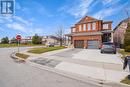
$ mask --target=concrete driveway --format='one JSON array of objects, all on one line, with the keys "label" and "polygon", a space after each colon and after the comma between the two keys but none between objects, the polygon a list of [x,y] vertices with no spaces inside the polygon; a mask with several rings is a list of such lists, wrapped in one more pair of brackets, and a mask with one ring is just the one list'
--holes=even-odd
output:
[{"label": "concrete driveway", "polygon": [[65,49],[54,51],[49,52],[41,54],[38,58],[34,58],[33,61],[33,62],[46,66],[60,70],[64,71],[65,72],[69,72],[75,74],[76,76],[83,77],[88,77],[96,79],[101,81],[120,82],[124,77],[128,75],[128,72],[124,71],[123,72],[122,66],[123,64],[119,54],[101,54],[99,49],[72,49],[69,48]]},{"label": "concrete driveway", "polygon": [[118,64],[122,64],[122,61],[119,56],[121,56],[117,53],[118,54],[106,54],[108,53],[101,54],[99,49],[71,49],[67,50],[53,54],[50,56],[54,56],[67,58],[72,59],[70,58],[75,59],[87,61],[99,62],[110,63]]}]

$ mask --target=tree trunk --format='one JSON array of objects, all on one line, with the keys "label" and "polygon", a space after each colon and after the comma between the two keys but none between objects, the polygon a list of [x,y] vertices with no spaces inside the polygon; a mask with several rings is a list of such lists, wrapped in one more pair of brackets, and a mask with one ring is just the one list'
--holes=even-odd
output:
[{"label": "tree trunk", "polygon": [[60,39],[60,46],[62,46],[62,39]]}]

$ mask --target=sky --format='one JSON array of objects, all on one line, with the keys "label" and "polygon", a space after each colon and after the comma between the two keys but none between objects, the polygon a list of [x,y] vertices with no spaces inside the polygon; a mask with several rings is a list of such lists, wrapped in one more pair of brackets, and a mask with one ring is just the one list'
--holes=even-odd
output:
[{"label": "sky", "polygon": [[22,37],[31,36],[35,34],[42,35],[40,36],[49,35],[55,35],[55,33],[61,25],[64,29],[65,34],[66,33],[70,33],[70,28],[82,18],[85,16],[90,16],[95,18],[98,19],[106,21],[113,21],[113,23],[112,28],[114,29],[120,21],[128,17],[126,13],[126,9],[129,13],[130,16],[130,0],[15,0],[15,11],[14,15],[10,17],[6,16],[7,17],[0,15],[0,38],[7,36],[10,38],[14,37],[18,34],[20,34]]}]

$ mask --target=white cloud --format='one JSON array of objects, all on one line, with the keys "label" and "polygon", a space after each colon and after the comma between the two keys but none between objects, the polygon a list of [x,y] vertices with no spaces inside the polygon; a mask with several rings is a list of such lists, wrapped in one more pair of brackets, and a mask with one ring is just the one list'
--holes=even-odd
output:
[{"label": "white cloud", "polygon": [[107,9],[103,9],[101,10],[92,16],[98,19],[101,19],[108,16],[112,15],[113,13],[116,9],[110,8],[105,8]]},{"label": "white cloud", "polygon": [[92,4],[93,0],[79,0],[79,2],[74,4],[73,6],[64,6],[59,9],[59,11],[63,11],[68,13],[76,18],[78,18],[83,16],[87,14],[90,6]]},{"label": "white cloud", "polygon": [[113,5],[119,2],[121,0],[102,0],[102,2],[104,6],[109,5]]},{"label": "white cloud", "polygon": [[126,3],[119,5],[115,7],[111,6],[112,7],[102,9],[94,14],[93,17],[100,19],[102,19],[109,16],[116,14],[124,8],[128,3],[127,1]]},{"label": "white cloud", "polygon": [[13,23],[11,24],[7,24],[7,27],[11,29],[18,30],[24,32],[26,32],[26,30],[24,26],[22,24],[18,23]]},{"label": "white cloud", "polygon": [[30,36],[31,35],[38,34],[42,34],[43,36],[43,32],[44,33],[42,28],[36,28],[34,29],[29,31]]},{"label": "white cloud", "polygon": [[29,35],[39,34],[43,34],[43,29],[41,28],[32,28],[28,26],[24,25],[20,23],[13,23],[11,24],[6,24],[6,26],[10,29],[11,29],[23,32]]},{"label": "white cloud", "polygon": [[[102,3],[105,5],[112,2],[113,0],[102,0]],[[115,1],[117,0],[114,0]]]},{"label": "white cloud", "polygon": [[2,24],[6,24],[8,22],[13,22],[13,20],[11,16],[5,16],[7,17],[3,16],[0,15],[0,23]]},{"label": "white cloud", "polygon": [[30,22],[26,20],[25,21],[22,17],[16,16],[14,16],[14,19],[23,23],[27,25],[31,23]]}]

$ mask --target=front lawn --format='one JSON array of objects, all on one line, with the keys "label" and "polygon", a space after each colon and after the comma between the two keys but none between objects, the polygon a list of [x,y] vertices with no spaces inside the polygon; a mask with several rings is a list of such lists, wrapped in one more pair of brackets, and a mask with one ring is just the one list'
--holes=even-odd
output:
[{"label": "front lawn", "polygon": [[126,55],[130,55],[130,52],[125,52],[124,49],[120,49],[118,52],[122,54],[122,57],[120,58],[124,58]]},{"label": "front lawn", "polygon": [[14,54],[18,57],[25,59],[26,59],[30,56],[25,54],[19,53]]},{"label": "front lawn", "polygon": [[125,77],[126,78],[122,80],[121,83],[128,84],[130,85],[130,79],[129,81],[128,77],[129,76]]},{"label": "front lawn", "polygon": [[58,47],[53,47],[41,48],[34,48],[28,51],[28,52],[33,53],[40,54],[46,52],[57,50],[65,48],[66,47],[60,46],[56,46]]}]

